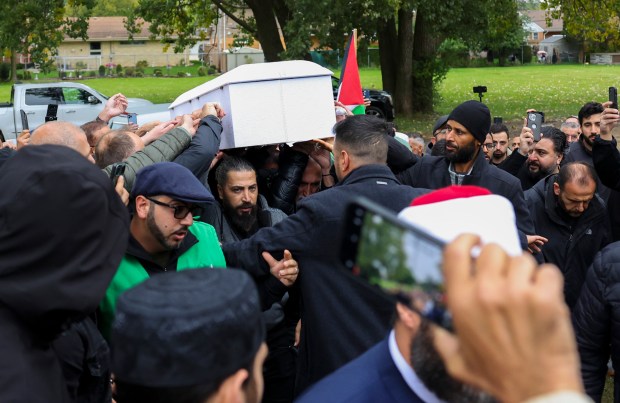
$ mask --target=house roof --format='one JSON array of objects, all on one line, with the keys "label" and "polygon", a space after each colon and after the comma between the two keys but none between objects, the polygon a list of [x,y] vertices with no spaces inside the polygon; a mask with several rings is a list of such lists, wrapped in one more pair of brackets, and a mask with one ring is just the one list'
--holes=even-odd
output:
[{"label": "house roof", "polygon": [[546,10],[527,10],[522,12],[528,17],[530,21],[538,25],[548,32],[563,32],[563,19],[551,19],[550,21],[551,25],[549,26],[546,19]]},{"label": "house roof", "polygon": [[533,32],[535,33],[542,32],[546,31],[537,24],[533,22],[524,22],[523,25],[523,29],[527,32]]},{"label": "house roof", "polygon": [[554,35],[552,36],[547,38],[542,41],[541,40],[541,44],[554,43],[564,39],[566,37],[563,35]]},{"label": "house roof", "polygon": [[[87,32],[88,37],[88,41],[108,41],[129,40],[129,33],[123,24],[126,17],[120,16],[115,16],[113,17],[93,17],[89,18],[89,24]],[[133,35],[133,40],[142,40],[149,39],[151,34],[148,29],[150,24],[140,19],[139,22],[143,22],[139,32]],[[66,35],[64,41],[82,41],[81,38],[74,39],[67,36]]]}]

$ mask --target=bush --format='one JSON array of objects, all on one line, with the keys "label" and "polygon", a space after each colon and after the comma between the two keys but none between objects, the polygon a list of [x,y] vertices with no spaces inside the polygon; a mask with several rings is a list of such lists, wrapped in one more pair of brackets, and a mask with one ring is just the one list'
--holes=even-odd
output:
[{"label": "bush", "polygon": [[208,70],[208,74],[211,75],[215,74],[217,70],[211,66]]},{"label": "bush", "polygon": [[132,67],[126,67],[124,71],[125,71],[125,74],[127,77],[131,77],[135,76],[135,69]]},{"label": "bush", "polygon": [[154,72],[154,76],[157,77],[163,77],[163,74],[161,69],[155,69]]},{"label": "bush", "polygon": [[67,77],[67,73],[64,71],[59,71],[59,78],[61,79],[65,79]]},{"label": "bush", "polygon": [[100,65],[98,69],[98,74],[100,77],[104,77],[106,72],[106,67],[104,65]]},{"label": "bush", "polygon": [[118,64],[116,67],[116,72],[119,76],[123,71],[123,68],[121,64]]},{"label": "bush", "polygon": [[145,71],[144,67],[136,67],[135,70],[136,76],[139,73],[143,75],[144,75]]},{"label": "bush", "polygon": [[23,80],[24,78],[23,74],[21,73],[17,73],[17,80]]},{"label": "bush", "polygon": [[10,75],[11,67],[9,63],[0,63],[0,81],[6,81],[9,79]]},{"label": "bush", "polygon": [[144,77],[144,73],[140,71],[138,71],[135,73],[135,77]]},{"label": "bush", "polygon": [[198,68],[197,72],[198,76],[205,76],[207,73],[206,67],[202,66]]},{"label": "bush", "polygon": [[88,77],[89,77],[93,78],[97,76],[97,73],[94,71],[89,71],[88,73]]},{"label": "bush", "polygon": [[185,72],[180,71],[178,72],[177,73],[177,77],[186,77],[186,76]]},{"label": "bush", "polygon": [[149,66],[148,61],[144,60],[141,60],[137,62],[135,67],[138,69],[140,69],[145,70],[143,69]]},{"label": "bush", "polygon": [[117,73],[117,77],[121,78],[126,76],[124,74],[121,70],[121,72]]}]

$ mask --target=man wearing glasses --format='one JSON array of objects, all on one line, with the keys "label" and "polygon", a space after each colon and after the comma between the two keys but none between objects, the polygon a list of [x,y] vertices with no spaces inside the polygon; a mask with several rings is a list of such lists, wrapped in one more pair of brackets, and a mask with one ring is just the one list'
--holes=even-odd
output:
[{"label": "man wearing glasses", "polygon": [[[117,297],[124,291],[159,273],[194,268],[226,268],[226,262],[214,229],[211,225],[202,222],[194,221],[194,216],[200,214],[199,203],[210,203],[215,200],[210,193],[187,168],[173,162],[162,162],[145,167],[138,172],[132,192],[133,215],[130,226],[130,237],[127,251],[112,281],[100,306],[102,316],[101,329],[105,336],[109,336],[109,331],[114,315]],[[273,261],[270,268],[277,278],[271,276],[262,283],[266,292],[261,294],[267,306],[282,297],[287,287],[295,281],[298,272],[297,263],[292,259],[283,259],[279,261]]]}]

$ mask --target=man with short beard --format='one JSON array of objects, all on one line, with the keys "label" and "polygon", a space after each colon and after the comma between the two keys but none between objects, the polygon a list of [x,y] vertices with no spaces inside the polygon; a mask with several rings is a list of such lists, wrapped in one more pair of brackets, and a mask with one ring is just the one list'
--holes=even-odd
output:
[{"label": "man with short beard", "polygon": [[557,173],[561,162],[564,156],[565,145],[566,143],[565,137],[561,131],[552,127],[544,127],[542,131],[543,137],[537,142],[530,147],[525,165],[525,169],[518,174],[525,191],[535,185],[538,181],[549,175]]},{"label": "man with short beard", "polygon": [[611,230],[605,204],[596,192],[596,174],[592,166],[584,162],[572,162],[562,166],[557,175],[550,175],[525,193],[528,207],[534,222],[537,234],[549,240],[539,247],[541,251],[536,257],[546,263],[552,263],[558,266],[565,277],[564,294],[568,307],[572,309],[579,296],[588,268],[592,263],[597,252],[611,242]]},{"label": "man with short beard", "polygon": [[581,127],[581,133],[578,141],[571,143],[568,154],[565,161],[566,163],[574,161],[585,161],[592,165],[592,149],[593,141],[600,135],[600,126],[602,114],[604,110],[602,104],[595,102],[588,102],[580,110],[578,114],[579,123]]},{"label": "man with short beard", "polygon": [[[129,245],[126,252],[100,306],[102,319],[100,326],[104,336],[108,336],[114,316],[118,296],[124,291],[137,285],[150,277],[164,272],[198,268],[226,267],[226,262],[214,229],[211,225],[193,220],[200,213],[199,204],[213,202],[213,196],[187,168],[173,162],[161,162],[142,168],[138,173],[131,194],[134,213],[131,220]],[[296,262],[289,257],[278,262],[273,259],[269,261],[269,267],[275,271],[262,283],[269,292],[261,294],[264,304],[268,306],[282,298],[287,288],[280,289],[280,281],[285,285],[293,284],[288,278],[284,278],[280,270],[288,274],[287,268],[296,274],[297,270]]]},{"label": "man with short beard", "polygon": [[490,130],[493,140],[494,147],[491,159],[491,163],[496,166],[500,164],[505,161],[508,156],[508,147],[509,133],[508,129],[504,124],[500,124],[496,123],[491,126]]},{"label": "man with short beard", "polygon": [[534,234],[534,228],[526,207],[522,189],[517,178],[487,162],[482,151],[482,145],[489,131],[491,124],[491,117],[489,109],[482,103],[475,101],[466,101],[455,108],[448,117],[446,128],[450,131],[446,135],[446,155],[439,157],[426,157],[418,161],[412,166],[398,175],[399,182],[418,188],[437,189],[451,185],[474,185],[486,188],[495,194],[502,195],[512,202],[515,212],[522,248],[528,248],[527,235]]}]

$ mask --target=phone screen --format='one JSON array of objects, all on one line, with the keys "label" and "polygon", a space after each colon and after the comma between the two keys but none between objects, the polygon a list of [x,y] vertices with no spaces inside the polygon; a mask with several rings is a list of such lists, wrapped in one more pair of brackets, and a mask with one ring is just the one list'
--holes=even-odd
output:
[{"label": "phone screen", "polygon": [[137,124],[137,114],[135,113],[128,113],[127,116],[128,120],[128,124]]},{"label": "phone screen", "polygon": [[345,233],[345,241],[343,248],[348,248],[348,257],[342,261],[354,274],[392,295],[400,295],[410,302],[411,307],[427,318],[444,327],[451,329],[450,316],[444,305],[444,283],[441,265],[443,258],[443,242],[399,219],[394,215],[369,208],[363,205],[352,205],[348,219],[353,220]]}]

